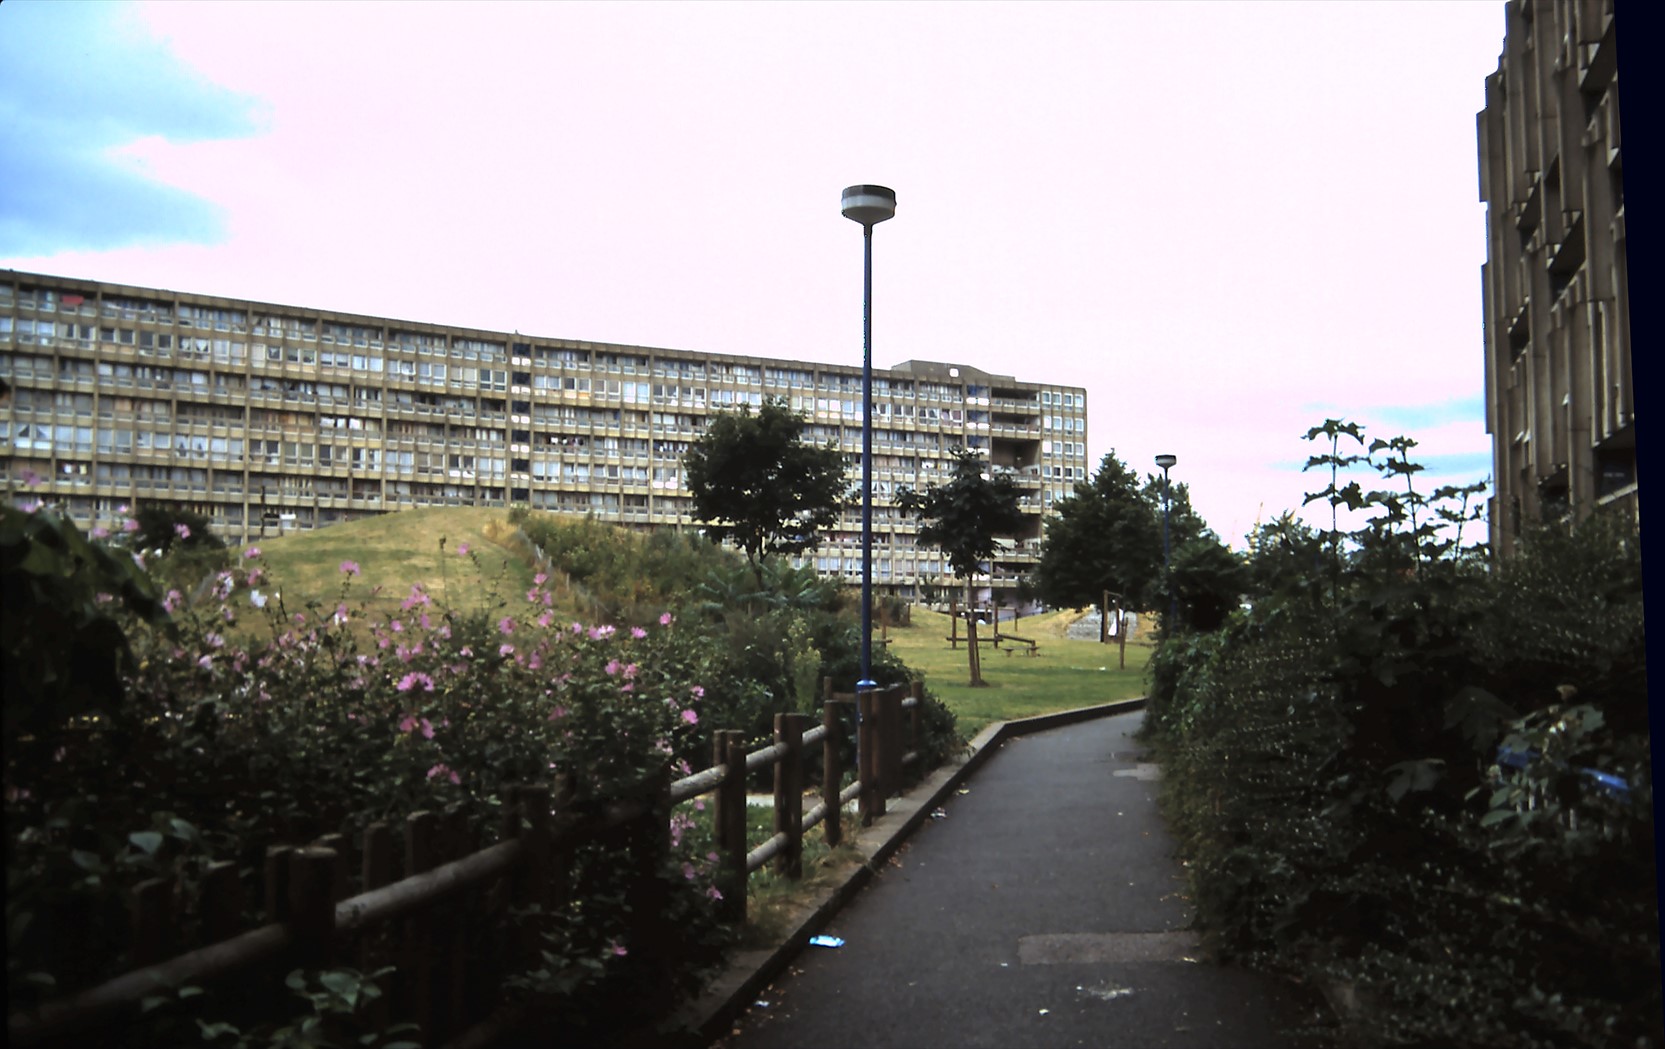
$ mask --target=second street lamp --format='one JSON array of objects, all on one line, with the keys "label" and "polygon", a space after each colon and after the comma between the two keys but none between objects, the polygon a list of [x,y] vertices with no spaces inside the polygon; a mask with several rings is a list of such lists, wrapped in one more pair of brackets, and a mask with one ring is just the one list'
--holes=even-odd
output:
[{"label": "second street lamp", "polygon": [[863,377],[862,494],[862,578],[860,679],[857,684],[857,692],[876,688],[871,666],[872,586],[872,397],[871,334],[872,226],[894,216],[896,204],[895,192],[885,186],[858,185],[845,188],[842,197],[842,215],[863,225],[864,237]]},{"label": "second street lamp", "polygon": [[1163,512],[1164,574],[1164,584],[1169,593],[1170,599],[1169,618],[1164,622],[1163,635],[1168,636],[1173,627],[1173,622],[1177,614],[1177,602],[1173,590],[1171,575],[1171,564],[1169,538],[1169,471],[1177,462],[1177,457],[1171,454],[1160,454],[1155,457],[1155,462],[1163,470]]}]

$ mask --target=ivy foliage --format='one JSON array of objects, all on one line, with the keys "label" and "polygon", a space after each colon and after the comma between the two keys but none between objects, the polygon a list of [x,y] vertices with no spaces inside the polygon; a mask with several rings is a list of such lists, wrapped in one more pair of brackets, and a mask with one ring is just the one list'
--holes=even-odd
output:
[{"label": "ivy foliage", "polygon": [[[1249,602],[1214,631],[1173,633],[1153,656],[1147,729],[1167,762],[1164,800],[1191,864],[1198,921],[1218,952],[1280,972],[1329,994],[1348,1039],[1361,1044],[1548,1047],[1662,1045],[1657,899],[1639,540],[1632,523],[1597,517],[1575,526],[1545,526],[1502,563],[1457,538],[1475,520],[1474,487],[1418,493],[1409,439],[1371,440],[1354,424],[1332,419],[1308,435],[1328,447],[1309,462],[1330,484],[1312,497],[1333,507],[1332,528],[1310,529],[1285,516],[1259,531],[1247,568]],[[1359,527],[1341,531],[1342,509],[1370,515]],[[1351,478],[1372,469],[1386,485]]]}]

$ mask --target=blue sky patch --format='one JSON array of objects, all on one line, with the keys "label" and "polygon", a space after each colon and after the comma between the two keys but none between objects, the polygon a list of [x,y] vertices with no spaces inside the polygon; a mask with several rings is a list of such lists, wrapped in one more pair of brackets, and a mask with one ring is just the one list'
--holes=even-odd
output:
[{"label": "blue sky patch", "polygon": [[0,6],[0,155],[7,157],[6,190],[0,197],[0,256],[27,256],[148,244],[216,241],[224,227],[218,207],[189,193],[150,180],[105,153],[149,135],[181,143],[252,135],[262,125],[258,102],[209,83],[176,59],[120,6],[102,3],[55,3],[12,0]]}]

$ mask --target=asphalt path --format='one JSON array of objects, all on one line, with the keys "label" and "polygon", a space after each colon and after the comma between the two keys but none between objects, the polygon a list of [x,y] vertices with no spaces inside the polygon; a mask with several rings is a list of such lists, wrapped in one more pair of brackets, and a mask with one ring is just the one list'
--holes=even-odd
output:
[{"label": "asphalt path", "polygon": [[842,947],[808,947],[739,1021],[723,1049],[799,1049],[865,1047],[1310,1047],[1293,1032],[1312,1018],[1281,984],[1266,977],[1204,961],[1193,934],[1183,871],[1156,807],[1159,771],[1134,738],[1142,713],[1090,721],[1011,739],[920,827],[874,881],[832,919],[824,934],[844,940]]}]

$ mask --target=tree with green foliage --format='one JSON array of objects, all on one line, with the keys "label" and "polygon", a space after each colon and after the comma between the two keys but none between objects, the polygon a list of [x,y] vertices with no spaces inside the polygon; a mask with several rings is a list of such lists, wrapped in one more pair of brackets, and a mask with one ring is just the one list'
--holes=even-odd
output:
[{"label": "tree with green foliage", "polygon": [[[1163,757],[1165,803],[1188,861],[1199,927],[1217,952],[1287,973],[1310,985],[1346,988],[1345,1041],[1366,1044],[1589,1047],[1660,1043],[1659,925],[1640,541],[1632,522],[1602,516],[1524,535],[1515,556],[1495,563],[1460,541],[1480,485],[1416,491],[1410,438],[1369,439],[1358,425],[1332,419],[1307,434],[1327,447],[1307,463],[1329,483],[1307,501],[1331,503],[1329,528],[1308,528],[1286,514],[1256,532],[1249,567],[1252,608],[1227,617],[1219,631],[1168,634],[1151,660],[1146,732]],[[1387,484],[1356,483],[1349,474],[1372,471]]]},{"label": "tree with green foliage", "polygon": [[126,693],[122,678],[134,665],[124,626],[129,617],[159,625],[167,620],[155,586],[131,556],[88,540],[70,520],[47,508],[30,511],[0,506],[0,582],[3,586],[4,614],[0,619],[0,654],[4,655],[5,738],[9,760],[19,737],[42,735],[80,715],[117,713]]},{"label": "tree with green foliage", "polygon": [[[922,492],[902,487],[895,498],[902,511],[922,521],[918,539],[943,551],[955,573],[966,585],[968,606],[973,604],[972,579],[994,555],[997,537],[1011,536],[1023,523],[1017,486],[1009,475],[988,476],[988,465],[978,454],[961,447],[952,448],[953,476],[944,484],[930,486]],[[970,686],[982,686],[975,617],[968,619]]]},{"label": "tree with green foliage", "polygon": [[1171,592],[1180,620],[1173,628],[1207,632],[1219,629],[1232,611],[1240,606],[1243,594],[1250,588],[1250,576],[1247,564],[1210,533],[1194,537],[1173,549],[1170,569],[1165,585],[1159,585],[1160,590]]},{"label": "tree with green foliage", "polygon": [[225,547],[224,541],[212,533],[209,520],[206,516],[179,505],[164,503],[148,503],[138,507],[132,516],[138,527],[134,535],[135,545],[142,550],[156,550],[166,554],[178,548],[191,549],[220,549]]},{"label": "tree with green foliage", "polygon": [[846,499],[846,462],[833,444],[817,447],[803,442],[804,417],[788,408],[786,400],[770,398],[755,415],[747,405],[738,412],[717,414],[683,458],[696,517],[705,522],[704,533],[719,541],[730,541],[745,553],[759,581],[762,576],[761,560],[770,553],[795,554],[812,548],[819,543],[819,532],[835,523]]},{"label": "tree with green foliage", "polygon": [[1159,480],[1158,501],[1153,507],[1137,476],[1112,451],[1105,455],[1092,481],[1076,483],[1074,494],[1058,503],[1046,529],[1040,562],[1035,573],[1036,588],[1045,602],[1056,607],[1098,606],[1105,591],[1117,594],[1138,607],[1148,606],[1156,593],[1162,567],[1162,530]]}]

